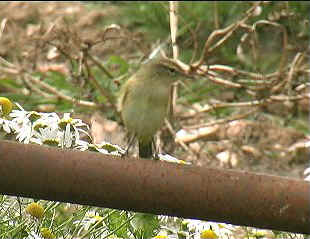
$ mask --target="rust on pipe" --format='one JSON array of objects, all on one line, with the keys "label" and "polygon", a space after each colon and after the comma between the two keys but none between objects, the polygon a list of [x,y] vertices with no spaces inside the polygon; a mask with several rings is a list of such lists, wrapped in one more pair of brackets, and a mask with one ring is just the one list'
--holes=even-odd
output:
[{"label": "rust on pipe", "polygon": [[215,221],[247,226],[299,233],[310,233],[310,183],[302,180],[238,171],[173,164],[159,161],[131,159],[123,159],[91,152],[84,152],[73,150],[61,150],[50,147],[34,145],[27,145],[6,141],[0,141],[0,194],[28,197],[89,205],[180,217]]}]

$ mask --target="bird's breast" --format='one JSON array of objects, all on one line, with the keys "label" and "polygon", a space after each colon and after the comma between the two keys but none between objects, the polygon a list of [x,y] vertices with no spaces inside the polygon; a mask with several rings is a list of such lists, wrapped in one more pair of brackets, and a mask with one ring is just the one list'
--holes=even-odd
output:
[{"label": "bird's breast", "polygon": [[148,85],[142,85],[136,86],[134,90],[129,93],[124,104],[122,112],[122,116],[125,124],[129,131],[133,132],[140,138],[144,138],[146,139],[152,137],[161,126],[163,123],[167,110],[169,95],[169,85],[162,85],[150,84]]}]

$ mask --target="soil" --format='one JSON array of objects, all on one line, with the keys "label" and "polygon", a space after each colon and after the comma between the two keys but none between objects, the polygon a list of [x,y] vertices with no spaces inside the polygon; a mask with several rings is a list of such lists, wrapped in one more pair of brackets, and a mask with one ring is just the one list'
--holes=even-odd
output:
[{"label": "soil", "polygon": [[[108,37],[115,40],[110,41],[106,40],[107,35],[101,35],[106,22],[116,22],[121,17],[121,13],[117,6],[112,4],[105,4],[101,8],[90,7],[80,2],[71,3],[61,2],[38,3],[18,2],[10,2],[8,3],[1,3],[0,14],[6,21],[6,26],[1,37],[0,55],[4,58],[22,65],[23,68],[33,67],[41,71],[56,70],[67,74],[68,70],[64,65],[55,65],[56,63],[63,64],[65,60],[57,55],[53,56],[50,45],[45,43],[55,39],[62,45],[64,52],[68,52],[73,57],[77,57],[79,53],[79,48],[82,43],[93,43],[102,40],[103,44],[96,45],[92,50],[92,54],[103,60],[112,53],[120,55],[128,61],[138,55],[147,54],[151,44],[144,41],[144,33],[126,30],[126,26],[119,26],[123,29],[119,31],[114,29],[108,33]],[[180,158],[191,162],[197,165],[238,169],[244,170],[298,178],[304,178],[303,172],[309,165],[309,148],[301,145],[308,140],[307,135],[293,128],[286,127],[282,120],[264,117],[260,114],[261,118],[255,121],[245,120],[240,120],[220,125],[217,129],[213,128],[210,133],[188,144],[191,154],[182,150],[178,150],[179,145],[174,145],[170,139],[170,149],[174,148],[173,152]],[[270,112],[281,113],[284,118],[283,112],[290,111],[290,108],[280,109],[275,105],[266,110]],[[301,101],[298,105],[306,115],[309,111],[309,102]],[[228,90],[223,93],[223,100],[234,94]],[[119,135],[121,127],[114,127],[116,122],[112,122],[115,133]],[[193,118],[190,124],[198,124],[201,120]],[[109,139],[113,140],[113,131],[109,127]],[[117,143],[125,144],[117,137]],[[187,111],[186,107],[182,113],[177,116]],[[104,135],[106,130],[101,129]],[[99,117],[106,118],[103,114]]]}]

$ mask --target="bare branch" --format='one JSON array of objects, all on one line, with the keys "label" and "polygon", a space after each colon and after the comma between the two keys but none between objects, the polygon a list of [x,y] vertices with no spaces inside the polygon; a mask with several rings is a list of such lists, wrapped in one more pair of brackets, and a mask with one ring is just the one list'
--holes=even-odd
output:
[{"label": "bare branch", "polygon": [[188,129],[195,129],[200,128],[207,127],[215,125],[224,124],[233,121],[241,119],[248,117],[248,116],[254,114],[252,113],[258,112],[258,109],[254,109],[246,113],[241,114],[237,114],[223,119],[213,121],[208,123],[196,125],[188,126],[184,126],[181,128]]},{"label": "bare branch", "polygon": [[40,80],[39,78],[31,76],[29,73],[25,73],[25,75],[26,79],[27,79],[33,83],[38,85],[43,88],[47,91],[55,95],[60,98],[81,106],[93,107],[96,108],[100,106],[92,102],[80,100],[77,100],[69,96],[62,94],[59,90]]},{"label": "bare branch", "polygon": [[179,53],[177,44],[176,39],[177,35],[178,23],[178,2],[174,1],[169,1],[170,11],[170,22],[171,38],[173,53],[173,59],[178,59]]}]

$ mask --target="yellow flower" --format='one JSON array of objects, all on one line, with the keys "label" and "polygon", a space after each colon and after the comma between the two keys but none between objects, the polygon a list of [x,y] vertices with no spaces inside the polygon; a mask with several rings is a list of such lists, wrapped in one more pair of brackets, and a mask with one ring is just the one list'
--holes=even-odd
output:
[{"label": "yellow flower", "polygon": [[162,231],[160,232],[154,237],[152,238],[155,239],[168,239],[168,236],[166,231]]},{"label": "yellow flower", "polygon": [[27,209],[25,209],[27,213],[34,217],[38,219],[41,219],[43,217],[44,209],[40,204],[34,202],[30,204],[25,208]]},{"label": "yellow flower", "polygon": [[103,221],[103,217],[96,215],[92,217],[94,218],[93,219],[97,222],[99,221],[99,222]]},{"label": "yellow flower", "polygon": [[43,238],[52,239],[54,239],[56,237],[51,231],[49,228],[41,228],[40,231]]},{"label": "yellow flower", "polygon": [[158,235],[152,238],[156,239],[166,239],[169,237],[166,235]]},{"label": "yellow flower", "polygon": [[11,101],[8,98],[4,97],[0,97],[0,113],[2,110],[2,115],[7,116],[12,110],[13,105]]},{"label": "yellow flower", "polygon": [[214,231],[210,229],[206,230],[203,230],[200,235],[200,238],[203,239],[214,239],[218,238],[218,237]]}]

